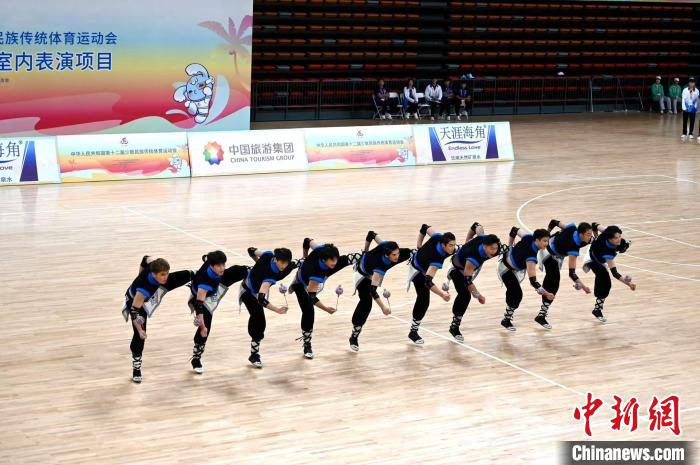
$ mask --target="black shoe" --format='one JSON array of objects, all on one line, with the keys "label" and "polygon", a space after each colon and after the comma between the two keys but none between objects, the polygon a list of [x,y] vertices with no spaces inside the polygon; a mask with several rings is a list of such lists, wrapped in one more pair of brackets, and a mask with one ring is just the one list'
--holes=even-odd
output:
[{"label": "black shoe", "polygon": [[454,325],[450,325],[449,329],[449,333],[453,336],[454,339],[460,342],[464,342],[464,338],[460,331],[459,327],[458,327]]},{"label": "black shoe", "polygon": [[201,359],[197,357],[191,359],[191,364],[194,371],[198,374],[202,374],[203,372],[203,367],[201,363]]},{"label": "black shoe", "polygon": [[506,330],[511,331],[516,331],[516,329],[512,323],[513,322],[509,319],[506,318],[502,319],[501,324]]},{"label": "black shoe", "polygon": [[251,258],[255,261],[257,261],[257,257],[255,253],[255,251],[258,249],[254,247],[249,247],[247,250],[247,252],[250,258]]},{"label": "black shoe", "polygon": [[593,310],[592,313],[598,320],[602,322],[606,322],[607,320],[605,316],[603,315],[602,311],[598,310]]},{"label": "black shoe", "polygon": [[546,319],[543,315],[540,314],[533,320],[542,326],[544,328],[548,330],[552,329],[552,326],[548,323]]},{"label": "black shoe", "polygon": [[370,230],[370,231],[367,232],[366,238],[366,242],[372,242],[375,238],[377,234],[376,232]]},{"label": "black shoe", "polygon": [[308,254],[308,251],[310,247],[310,242],[314,239],[308,238],[304,238],[303,243],[303,257],[306,258]]},{"label": "black shoe", "polygon": [[248,359],[251,364],[255,367],[261,369],[263,366],[259,353],[252,353]]},{"label": "black shoe", "polygon": [[132,380],[133,382],[138,384],[142,382],[142,374],[140,369],[133,369],[132,378]]},{"label": "black shoe", "polygon": [[359,350],[359,344],[358,337],[352,336],[349,339],[350,349],[355,352],[358,352]]},{"label": "black shoe", "polygon": [[408,337],[414,344],[419,345],[420,345],[424,344],[424,340],[420,337],[417,331],[410,331],[408,335]]},{"label": "black shoe", "polygon": [[309,359],[313,359],[314,357],[311,344],[309,341],[308,343],[304,343],[303,347],[304,353],[304,357],[308,358]]}]

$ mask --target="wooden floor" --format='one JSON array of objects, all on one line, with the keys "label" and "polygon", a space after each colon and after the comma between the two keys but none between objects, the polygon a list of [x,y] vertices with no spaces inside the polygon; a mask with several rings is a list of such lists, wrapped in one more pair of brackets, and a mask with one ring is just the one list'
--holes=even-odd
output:
[{"label": "wooden floor", "polygon": [[[0,249],[5,342],[0,353],[0,463],[83,464],[368,464],[555,463],[558,441],[584,439],[583,425],[571,416],[589,391],[611,404],[614,395],[638,398],[645,413],[651,396],[680,395],[682,440],[700,439],[700,367],[697,328],[700,279],[700,145],[680,142],[680,115],[586,114],[515,118],[512,127],[517,162],[504,163],[150,181],[0,188]],[[575,291],[566,276],[550,314],[553,330],[547,333],[533,322],[539,300],[526,282],[524,300],[516,315],[517,333],[507,333],[498,325],[504,309],[504,291],[496,280],[496,260],[487,263],[477,282],[488,303],[472,303],[461,327],[467,341],[459,345],[448,337],[452,305],[434,299],[423,325],[424,347],[410,346],[406,337],[414,292],[405,293],[405,267],[392,270],[384,283],[392,292],[393,316],[385,317],[375,308],[361,336],[361,352],[349,353],[347,340],[354,300],[347,291],[335,316],[317,312],[313,360],[304,360],[298,338],[300,313],[294,302],[287,315],[268,314],[268,329],[262,345],[263,371],[248,367],[247,314],[230,294],[217,311],[204,358],[205,375],[193,375],[189,363],[193,331],[184,288],[170,294],[149,324],[141,386],[130,383],[130,327],[120,317],[122,297],[144,253],[166,257],[174,269],[198,267],[202,253],[224,247],[232,263],[246,263],[245,248],[287,246],[299,255],[303,236],[333,241],[345,252],[360,250],[367,228],[413,248],[420,223],[426,222],[463,237],[475,219],[503,238],[515,223],[540,228],[551,218],[621,224],[633,246],[619,261],[639,285],[635,293],[616,283],[606,305],[607,325],[590,316],[594,298]],[[677,439],[668,431],[649,433],[645,417],[635,433],[613,432],[610,427],[612,412],[607,404],[593,418],[594,439]],[[329,279],[329,290],[341,283],[349,291],[353,276],[348,269]],[[332,291],[320,296],[335,301]],[[593,278],[579,271],[588,284]]]}]

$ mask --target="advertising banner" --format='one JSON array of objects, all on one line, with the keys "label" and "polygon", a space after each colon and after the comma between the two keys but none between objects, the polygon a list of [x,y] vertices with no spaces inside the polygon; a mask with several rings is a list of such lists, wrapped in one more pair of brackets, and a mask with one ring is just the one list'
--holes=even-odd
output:
[{"label": "advertising banner", "polygon": [[60,179],[56,151],[56,142],[54,137],[38,138],[29,138],[19,137],[0,139],[0,186],[4,185],[34,183],[59,183]]},{"label": "advertising banner", "polygon": [[418,152],[418,164],[464,163],[466,162],[485,161],[514,160],[514,156],[510,131],[509,122],[470,123],[458,123],[453,124],[415,125],[414,130]]},{"label": "advertising banner", "polygon": [[188,137],[193,176],[207,176],[274,172],[303,171],[307,170],[307,159],[305,151],[303,129],[286,129],[284,130],[265,130],[195,133],[190,133]]},{"label": "advertising banner", "polygon": [[62,182],[71,182],[182,177],[190,177],[190,171],[186,133],[164,133],[158,134],[83,135],[77,136],[57,136],[57,147]]},{"label": "advertising banner", "polygon": [[412,129],[410,125],[388,126],[339,127],[325,128],[308,128],[304,130],[309,169],[314,170],[379,167],[394,166],[414,166],[416,162],[416,147],[414,141]]}]

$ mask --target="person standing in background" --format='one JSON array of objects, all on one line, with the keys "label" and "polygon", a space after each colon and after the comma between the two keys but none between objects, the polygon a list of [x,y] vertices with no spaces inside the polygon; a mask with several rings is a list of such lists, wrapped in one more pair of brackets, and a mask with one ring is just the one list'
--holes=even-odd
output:
[{"label": "person standing in background", "polygon": [[[698,89],[695,86],[695,80],[693,76],[689,78],[688,86],[683,90],[682,95],[683,125],[683,132],[681,138],[683,142],[687,139],[693,139],[693,133],[699,93]],[[690,127],[688,129],[688,123],[690,123]]]},{"label": "person standing in background", "polygon": [[679,84],[679,78],[676,77],[673,84],[669,86],[670,111],[674,114],[677,114],[678,103],[681,101],[682,90]]}]

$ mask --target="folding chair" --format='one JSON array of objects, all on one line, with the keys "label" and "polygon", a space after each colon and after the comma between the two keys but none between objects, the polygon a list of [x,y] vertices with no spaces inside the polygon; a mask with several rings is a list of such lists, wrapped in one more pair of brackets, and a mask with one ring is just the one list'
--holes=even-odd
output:
[{"label": "folding chair", "polygon": [[419,119],[422,119],[422,117],[431,115],[431,111],[430,106],[426,101],[424,93],[418,93],[416,94],[418,101],[418,111]]},{"label": "folding chair", "polygon": [[397,117],[403,119],[404,119],[404,112],[402,103],[398,93],[394,92],[389,92],[389,100],[396,100],[397,105],[395,110],[392,114],[391,109],[391,104],[387,112],[387,113],[393,117]]},{"label": "folding chair", "polygon": [[381,115],[380,113],[381,109],[377,103],[375,94],[372,94],[371,98],[373,106],[374,106],[375,110],[374,114],[372,118],[373,120],[377,119],[381,119]]}]

